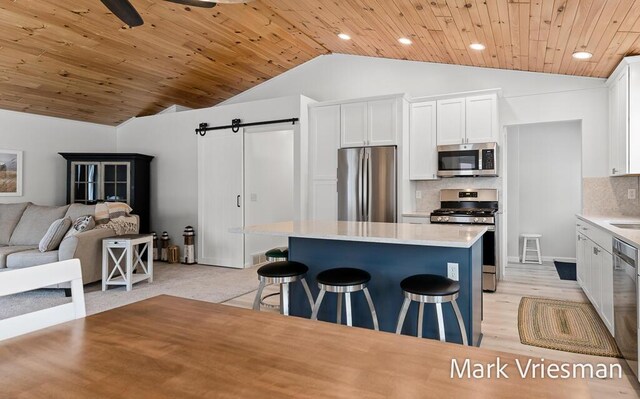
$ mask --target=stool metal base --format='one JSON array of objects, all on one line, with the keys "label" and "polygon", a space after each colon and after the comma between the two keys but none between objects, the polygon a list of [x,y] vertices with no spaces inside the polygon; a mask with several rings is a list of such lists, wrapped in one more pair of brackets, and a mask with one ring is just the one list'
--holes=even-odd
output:
[{"label": "stool metal base", "polygon": [[424,307],[425,302],[435,304],[438,325],[439,341],[446,342],[444,321],[442,304],[448,302],[452,305],[460,330],[462,337],[463,345],[467,346],[468,342],[466,330],[462,316],[456,300],[459,294],[457,293],[445,296],[433,296],[413,294],[414,293],[404,292],[405,297],[398,319],[396,334],[400,334],[411,302],[415,301],[419,303],[417,333],[417,337],[422,339]]},{"label": "stool metal base", "polygon": [[311,308],[313,309],[314,303],[313,298],[306,280],[303,275],[301,276],[280,277],[276,278],[259,276],[259,280],[260,282],[253,305],[253,309],[259,311],[261,303],[263,299],[262,294],[265,287],[269,284],[280,284],[280,313],[284,315],[289,315],[289,284],[293,282],[299,281],[301,282],[306,293]]},{"label": "stool metal base", "polygon": [[337,299],[336,320],[337,324],[342,324],[342,307],[343,295],[344,297],[346,316],[346,322],[347,326],[353,326],[352,317],[351,294],[352,292],[363,291],[370,310],[374,326],[374,330],[379,331],[379,325],[376,311],[370,293],[365,284],[361,284],[348,286],[336,286],[317,283],[320,290],[319,294],[313,307],[313,311],[311,316],[311,320],[317,320],[320,307],[326,292],[336,293],[338,295]]}]

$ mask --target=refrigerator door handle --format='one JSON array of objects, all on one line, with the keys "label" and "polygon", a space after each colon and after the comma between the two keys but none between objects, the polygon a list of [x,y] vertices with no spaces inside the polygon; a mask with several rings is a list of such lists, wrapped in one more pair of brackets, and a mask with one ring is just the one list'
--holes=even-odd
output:
[{"label": "refrigerator door handle", "polygon": [[358,170],[357,177],[357,220],[360,221],[364,220],[364,153],[365,153],[363,148],[359,152]]},{"label": "refrigerator door handle", "polygon": [[371,203],[372,189],[371,156],[370,151],[368,148],[365,154],[366,170],[366,189],[365,193],[366,197],[366,208],[365,221],[370,221],[371,217]]}]

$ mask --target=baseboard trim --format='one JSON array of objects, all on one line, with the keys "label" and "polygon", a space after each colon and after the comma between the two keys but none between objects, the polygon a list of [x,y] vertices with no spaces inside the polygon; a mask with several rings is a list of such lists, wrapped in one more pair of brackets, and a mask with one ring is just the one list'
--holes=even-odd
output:
[{"label": "baseboard trim", "polygon": [[[562,262],[576,263],[576,258],[563,257],[543,256],[542,259],[543,262],[552,262],[555,260]],[[509,263],[521,263],[519,257],[515,256],[508,256],[507,259]]]}]

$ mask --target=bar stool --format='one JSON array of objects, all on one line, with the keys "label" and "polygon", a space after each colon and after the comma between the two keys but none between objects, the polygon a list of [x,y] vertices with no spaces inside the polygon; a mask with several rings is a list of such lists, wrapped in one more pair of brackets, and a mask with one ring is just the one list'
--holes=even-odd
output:
[{"label": "bar stool", "polygon": [[435,304],[438,324],[439,337],[440,341],[446,342],[442,304],[449,302],[451,303],[458,322],[463,341],[463,345],[468,345],[466,330],[462,316],[456,301],[459,295],[460,286],[458,282],[442,276],[429,274],[421,274],[408,277],[401,281],[400,285],[403,290],[405,298],[399,315],[396,333],[400,335],[411,301],[419,302],[417,334],[417,337],[422,338],[424,305],[426,303],[431,303]]},{"label": "bar stool", "polygon": [[320,291],[314,306],[311,318],[313,320],[317,320],[319,310],[323,299],[326,292],[337,293],[337,323],[341,325],[342,317],[342,296],[344,295],[346,311],[346,321],[348,326],[352,326],[351,292],[363,291],[369,307],[373,321],[374,329],[378,332],[379,326],[376,311],[369,292],[367,288],[367,284],[371,279],[370,274],[364,270],[353,268],[335,268],[323,271],[318,274],[316,278]]},{"label": "bar stool", "polygon": [[[278,248],[273,248],[265,252],[265,257],[268,262],[288,261],[288,247],[276,247]],[[281,307],[278,305],[271,304],[264,302],[269,298],[280,295],[279,291],[263,296],[260,300],[260,305],[269,308],[274,309],[278,309]]]},{"label": "bar stool", "polygon": [[300,281],[306,293],[311,309],[314,305],[314,301],[305,278],[305,276],[308,271],[308,267],[300,262],[289,261],[271,262],[259,268],[257,271],[260,283],[253,305],[254,310],[259,311],[263,290],[267,284],[280,284],[280,313],[284,315],[289,315],[289,284],[296,281]]},{"label": "bar stool", "polygon": [[[523,238],[522,263],[535,263],[542,264],[542,259],[540,247],[540,238],[543,236],[540,234],[526,234],[526,233],[519,236]],[[537,261],[527,261],[527,252],[535,252],[537,256]],[[529,241],[533,241],[535,245],[535,248],[529,248]]]}]

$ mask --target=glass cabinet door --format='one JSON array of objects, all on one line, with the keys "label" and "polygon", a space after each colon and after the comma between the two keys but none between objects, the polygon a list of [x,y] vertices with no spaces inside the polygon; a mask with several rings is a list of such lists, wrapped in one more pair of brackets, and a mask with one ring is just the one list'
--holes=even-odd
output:
[{"label": "glass cabinet door", "polygon": [[122,202],[129,203],[130,197],[129,193],[130,189],[130,164],[127,162],[102,162],[103,172],[103,180],[104,200],[111,202]]},{"label": "glass cabinet door", "polygon": [[72,163],[71,180],[71,203],[95,204],[100,198],[100,163],[74,162]]}]

